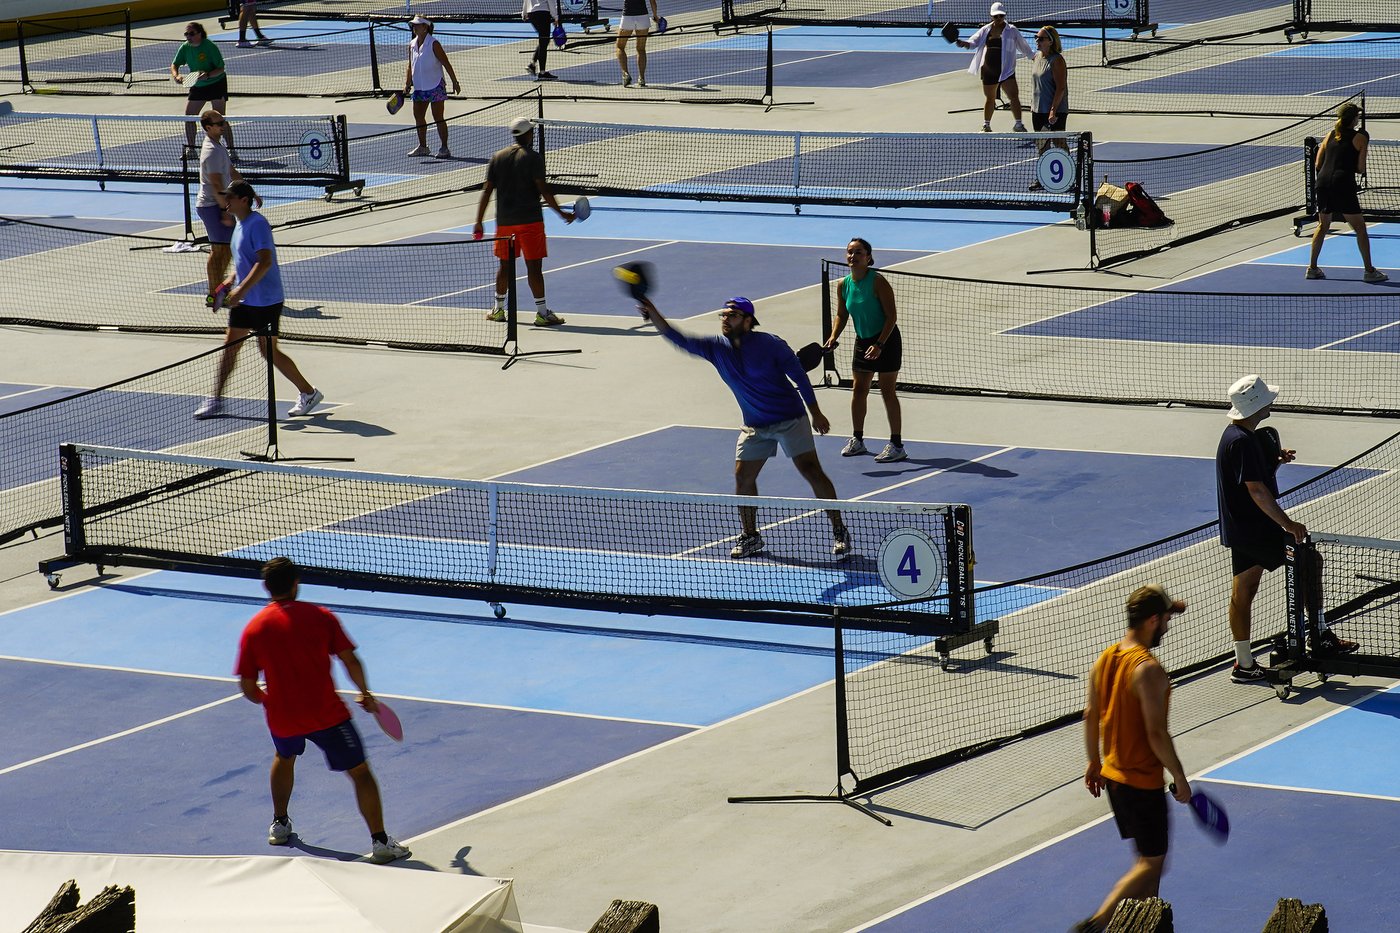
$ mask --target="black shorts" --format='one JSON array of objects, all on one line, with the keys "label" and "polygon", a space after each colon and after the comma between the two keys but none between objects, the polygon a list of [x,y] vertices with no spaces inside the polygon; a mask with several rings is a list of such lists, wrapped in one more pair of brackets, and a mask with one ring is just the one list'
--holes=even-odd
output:
[{"label": "black shorts", "polygon": [[856,372],[881,373],[892,373],[900,370],[902,359],[902,341],[899,329],[895,327],[885,343],[879,356],[874,360],[867,360],[864,356],[867,349],[876,342],[876,338],[857,338],[853,352],[852,369]]},{"label": "black shorts", "polygon": [[283,309],[282,302],[269,306],[260,306],[241,304],[229,311],[229,327],[256,331],[265,335],[276,336],[279,331],[280,315]]},{"label": "black shorts", "polygon": [[1277,536],[1271,540],[1263,540],[1250,542],[1236,546],[1231,545],[1232,573],[1235,577],[1257,565],[1267,571],[1272,571],[1281,566],[1284,560],[1284,533],[1280,530]]},{"label": "black shorts", "polygon": [[1165,855],[1168,847],[1167,795],[1163,789],[1145,790],[1105,779],[1105,785],[1121,838],[1134,840],[1139,856],[1151,858]]},{"label": "black shorts", "polygon": [[1038,113],[1032,112],[1032,130],[1038,132],[1042,131],[1061,132],[1065,131],[1068,113],[1052,115],[1058,117],[1058,122],[1053,122],[1051,113]]},{"label": "black shorts", "polygon": [[204,102],[216,100],[227,100],[229,95],[226,76],[220,76],[217,80],[209,84],[201,86],[196,85],[189,88],[188,95],[188,100]]},{"label": "black shorts", "polygon": [[1342,176],[1333,178],[1328,182],[1319,177],[1316,189],[1316,204],[1320,214],[1344,215],[1361,213],[1355,180]]}]

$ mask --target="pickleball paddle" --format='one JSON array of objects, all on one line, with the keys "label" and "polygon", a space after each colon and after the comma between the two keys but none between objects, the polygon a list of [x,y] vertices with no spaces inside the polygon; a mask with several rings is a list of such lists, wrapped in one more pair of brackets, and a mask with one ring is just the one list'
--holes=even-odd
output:
[{"label": "pickleball paddle", "polygon": [[664,16],[657,19],[657,34],[664,34],[668,28],[668,22]]},{"label": "pickleball paddle", "polygon": [[403,92],[399,91],[395,91],[390,96],[385,106],[388,114],[395,115],[400,111],[404,104],[405,100],[405,96]]},{"label": "pickleball paddle", "polygon": [[654,285],[655,279],[654,267],[648,262],[629,262],[614,267],[613,274],[623,289],[635,300],[639,301],[647,297]]},{"label": "pickleball paddle", "polygon": [[385,702],[376,697],[376,711],[374,715],[379,726],[384,733],[395,742],[402,742],[404,735],[402,724],[399,718]]},{"label": "pickleball paddle", "polygon": [[562,48],[566,45],[567,37],[566,33],[562,25],[556,25],[552,32],[552,39],[557,48]]},{"label": "pickleball paddle", "polygon": [[1256,428],[1255,435],[1260,448],[1263,453],[1266,467],[1271,474],[1275,473],[1280,465],[1280,459],[1282,452],[1282,445],[1280,436],[1277,430],[1270,426]]},{"label": "pickleball paddle", "polygon": [[955,44],[959,37],[959,30],[953,23],[947,23],[942,28],[940,32],[941,36],[948,44]]},{"label": "pickleball paddle", "polygon": [[805,371],[811,371],[819,365],[827,351],[822,344],[812,342],[799,349],[796,354],[799,362]]},{"label": "pickleball paddle", "polygon": [[591,205],[587,197],[580,196],[576,200],[573,206],[573,211],[574,219],[578,221],[586,221],[591,215]]},{"label": "pickleball paddle", "polygon": [[[1190,807],[1196,821],[1213,841],[1222,845],[1228,840],[1230,829],[1228,816],[1220,803],[1202,791],[1195,791],[1190,798]],[[1175,783],[1169,786],[1170,792],[1175,793]]]},{"label": "pickleball paddle", "polygon": [[210,308],[212,313],[216,313],[223,309],[230,289],[228,283],[222,283],[216,287],[213,293],[214,300]]}]

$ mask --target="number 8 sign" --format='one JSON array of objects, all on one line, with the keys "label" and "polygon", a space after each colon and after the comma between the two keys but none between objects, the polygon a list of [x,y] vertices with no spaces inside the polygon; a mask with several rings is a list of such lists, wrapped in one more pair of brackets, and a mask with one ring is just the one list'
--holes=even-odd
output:
[{"label": "number 8 sign", "polygon": [[333,143],[325,138],[321,133],[313,130],[307,130],[301,137],[298,149],[301,163],[309,170],[323,170],[330,165],[334,157]]},{"label": "number 8 sign", "polygon": [[1036,167],[1037,180],[1045,191],[1055,193],[1063,193],[1073,186],[1076,178],[1076,168],[1074,155],[1062,149],[1051,146],[1038,159]]},{"label": "number 8 sign", "polygon": [[882,541],[879,552],[879,571],[882,583],[893,594],[902,599],[919,599],[935,595],[944,580],[944,557],[937,543],[924,532],[910,528],[902,528],[891,532]]}]

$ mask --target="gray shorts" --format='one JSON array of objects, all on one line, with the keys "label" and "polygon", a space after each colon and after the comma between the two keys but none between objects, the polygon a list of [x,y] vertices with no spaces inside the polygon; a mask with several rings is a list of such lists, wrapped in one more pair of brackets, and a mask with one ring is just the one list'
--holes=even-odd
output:
[{"label": "gray shorts", "polygon": [[735,460],[740,461],[766,460],[774,456],[779,445],[790,459],[815,450],[815,442],[809,420],[805,415],[762,427],[743,426],[737,439]]}]

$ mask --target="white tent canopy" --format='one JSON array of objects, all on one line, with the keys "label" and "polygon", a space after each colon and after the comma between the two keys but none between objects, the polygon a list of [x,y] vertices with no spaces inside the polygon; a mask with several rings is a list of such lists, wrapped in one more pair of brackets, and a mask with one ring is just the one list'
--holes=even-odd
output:
[{"label": "white tent canopy", "polygon": [[302,857],[193,857],[48,853],[0,850],[0,930],[19,930],[35,918],[64,881],[76,879],[84,903],[108,884],[134,887],[139,933],[245,933],[249,931],[298,933],[524,933],[532,928],[520,922],[511,880],[451,874]]}]

